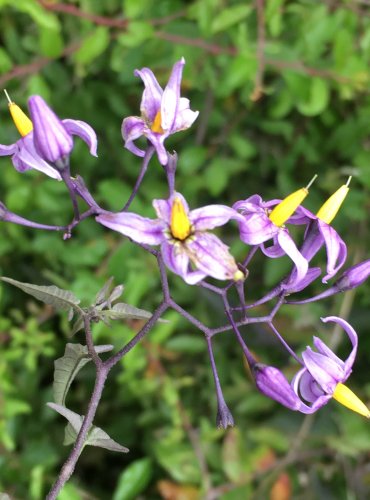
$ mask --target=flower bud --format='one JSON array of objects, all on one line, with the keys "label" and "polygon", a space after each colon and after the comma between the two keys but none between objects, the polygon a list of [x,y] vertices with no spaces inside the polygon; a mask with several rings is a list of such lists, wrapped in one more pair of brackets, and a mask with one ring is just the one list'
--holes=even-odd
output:
[{"label": "flower bud", "polygon": [[363,283],[370,275],[370,259],[368,259],[347,269],[334,285],[336,287],[341,291],[349,290],[357,287]]},{"label": "flower bud", "polygon": [[293,390],[286,378],[281,371],[274,367],[258,363],[253,366],[253,372],[255,379],[256,385],[260,392],[261,392],[268,397],[275,400],[290,409],[297,411],[301,407],[301,402]]},{"label": "flower bud", "polygon": [[35,149],[42,159],[53,164],[61,171],[68,166],[68,159],[73,147],[73,140],[71,134],[66,129],[61,121],[52,110],[40,96],[31,96],[28,102],[32,121],[34,126],[33,135]]}]

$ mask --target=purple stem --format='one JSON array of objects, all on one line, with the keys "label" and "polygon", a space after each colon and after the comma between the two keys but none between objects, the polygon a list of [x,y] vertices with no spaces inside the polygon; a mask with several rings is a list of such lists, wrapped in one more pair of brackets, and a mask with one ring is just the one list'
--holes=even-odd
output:
[{"label": "purple stem", "polygon": [[275,335],[292,357],[300,364],[302,364],[302,362],[296,354],[290,347],[278,331],[275,327],[272,322],[268,322],[269,327],[270,327]]},{"label": "purple stem", "polygon": [[41,229],[55,231],[62,231],[66,229],[66,226],[61,226],[47,225],[39,223],[26,219],[11,212],[6,210],[0,216],[0,220],[37,229]]},{"label": "purple stem", "polygon": [[60,171],[61,176],[67,187],[70,195],[74,211],[74,218],[75,222],[80,220],[80,216],[77,199],[75,189],[74,183],[70,176],[70,171],[69,167],[65,168]]},{"label": "purple stem", "polygon": [[153,146],[149,146],[145,154],[139,175],[136,181],[135,185],[131,194],[128,200],[124,206],[121,210],[121,212],[125,211],[128,209],[136,195],[143,179],[144,177],[150,161],[154,153],[155,149]]}]

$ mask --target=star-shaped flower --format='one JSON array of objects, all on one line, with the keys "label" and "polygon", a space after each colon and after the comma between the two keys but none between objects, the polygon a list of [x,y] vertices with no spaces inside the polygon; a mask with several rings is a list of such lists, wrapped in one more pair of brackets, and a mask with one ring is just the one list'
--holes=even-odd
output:
[{"label": "star-shaped flower", "polygon": [[156,149],[159,160],[162,165],[166,165],[168,161],[167,153],[164,144],[165,139],[170,135],[190,127],[198,116],[199,112],[190,110],[188,99],[180,97],[180,90],[183,67],[185,63],[184,58],[174,64],[168,83],[163,91],[150,68],[143,68],[134,72],[135,76],[139,76],[143,81],[145,86],[140,107],[142,117],[132,116],[124,119],[122,125],[122,135],[125,142],[125,147],[133,153],[138,156],[144,157],[145,151],[137,147],[133,141],[144,135]]},{"label": "star-shaped flower", "polygon": [[153,245],[160,245],[163,259],[168,268],[180,276],[189,284],[195,284],[207,276],[223,280],[233,279],[238,280],[244,277],[243,273],[239,270],[234,259],[230,253],[227,246],[216,236],[207,231],[223,225],[233,218],[237,218],[238,214],[231,208],[223,205],[211,205],[190,211],[187,202],[180,193],[175,192],[168,200],[154,200],[153,205],[159,218],[153,220],[136,214],[123,212],[117,213],[106,212],[95,219],[102,224],[127,236],[138,243]]}]

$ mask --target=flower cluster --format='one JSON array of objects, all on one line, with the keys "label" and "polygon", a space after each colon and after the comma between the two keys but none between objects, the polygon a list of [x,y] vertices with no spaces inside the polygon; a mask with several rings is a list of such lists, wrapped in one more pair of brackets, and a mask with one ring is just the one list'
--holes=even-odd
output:
[{"label": "flower cluster", "polygon": [[[335,323],[345,331],[353,348],[344,362],[319,338],[312,339],[315,350],[308,346],[299,357],[287,344],[272,322],[276,313],[282,304],[299,304],[321,299],[357,287],[370,276],[370,260],[352,266],[330,287],[321,294],[307,299],[295,300],[285,298],[304,290],[321,275],[324,284],[336,276],[345,263],[347,256],[347,246],[331,224],[348,193],[350,179],[344,184],[314,214],[302,206],[316,175],[309,184],[284,198],[264,201],[259,194],[254,194],[229,206],[214,204],[190,210],[185,198],[175,189],[176,154],[172,155],[166,149],[165,142],[171,135],[192,126],[199,113],[191,110],[189,100],[180,96],[181,80],[185,62],[183,58],[175,63],[166,86],[162,89],[149,67],[134,71],[144,84],[139,116],[125,117],[122,123],[122,135],[125,147],[136,156],[143,157],[143,166],[130,199],[122,210],[114,213],[100,208],[79,176],[76,180],[70,177],[70,157],[73,147],[73,136],[77,135],[86,142],[92,155],[96,155],[97,143],[95,132],[87,123],[77,120],[59,118],[39,95],[29,98],[30,119],[8,98],[10,111],[21,138],[12,145],[0,145],[0,155],[10,155],[14,166],[20,173],[30,169],[36,169],[55,179],[64,181],[69,189],[75,211],[74,221],[64,229],[69,237],[74,226],[86,216],[93,215],[98,223],[120,233],[145,249],[149,248],[171,272],[181,277],[187,284],[206,287],[222,297],[229,324],[223,331],[232,329],[243,350],[254,375],[257,387],[262,393],[294,411],[305,413],[315,412],[332,398],[365,416],[370,417],[369,409],[342,383],[348,379],[354,363],[358,345],[357,334],[348,322],[336,316],[322,318],[323,322]],[[238,329],[263,319],[247,316],[247,310],[272,300],[276,301],[271,313],[264,320],[299,365],[299,370],[290,384],[280,369],[255,361]],[[248,268],[254,255],[258,251],[273,259],[286,255],[293,261],[291,271],[266,295],[249,304],[244,303],[244,286],[251,278]],[[143,176],[154,151],[167,176],[168,196],[152,202],[156,216],[152,219],[127,210],[138,191]],[[223,329],[213,330],[186,314],[204,332],[207,339],[219,406],[218,425],[225,427],[234,421],[223,397],[210,343],[214,335]],[[229,223],[246,247],[246,256],[239,262],[219,236],[211,231]],[[9,212],[4,205],[0,203],[0,219],[50,230],[52,226],[38,225]],[[230,308],[227,291],[234,286],[240,299],[240,307]],[[326,251],[326,265],[324,270],[310,263],[320,250]],[[76,198],[81,197],[90,208],[84,215],[79,214]],[[222,288],[207,282],[207,278],[226,281],[226,286]],[[141,137],[147,138],[146,146],[139,147],[136,142]],[[298,245],[293,236],[301,228],[301,239]],[[166,307],[175,307],[168,297]],[[233,317],[241,311],[242,319]]]}]

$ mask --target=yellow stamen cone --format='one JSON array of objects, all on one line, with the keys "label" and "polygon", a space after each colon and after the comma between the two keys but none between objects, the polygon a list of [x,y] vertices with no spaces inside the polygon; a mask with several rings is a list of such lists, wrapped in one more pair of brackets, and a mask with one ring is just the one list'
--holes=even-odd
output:
[{"label": "yellow stamen cone", "polygon": [[190,235],[191,231],[191,224],[188,218],[183,205],[180,198],[176,197],[173,202],[171,212],[171,217],[170,228],[172,236],[177,239],[182,241],[186,239]]},{"label": "yellow stamen cone", "polygon": [[370,418],[370,410],[366,406],[348,387],[341,383],[338,383],[333,394],[333,398],[337,401],[351,410],[360,414],[366,417],[366,418]]},{"label": "yellow stamen cone", "polygon": [[161,111],[159,110],[156,115],[151,126],[151,130],[156,133],[163,134],[164,132],[164,131],[161,125]]},{"label": "yellow stamen cone", "polygon": [[8,100],[8,105],[10,113],[17,129],[22,137],[26,136],[30,132],[33,130],[33,126],[32,122],[28,117],[21,109],[19,106],[12,102],[6,90],[4,90],[6,96]]},{"label": "yellow stamen cone", "polygon": [[300,189],[294,192],[289,195],[276,206],[270,213],[269,218],[275,225],[279,227],[283,225],[293,214],[297,208],[302,202],[308,194],[310,187],[317,177],[316,174],[306,187]]},{"label": "yellow stamen cone", "polygon": [[351,178],[350,176],[346,184],[341,186],[333,195],[329,197],[327,201],[323,204],[319,210],[316,215],[319,219],[329,224],[333,220],[342,204],[347,195],[349,191],[349,185]]}]

